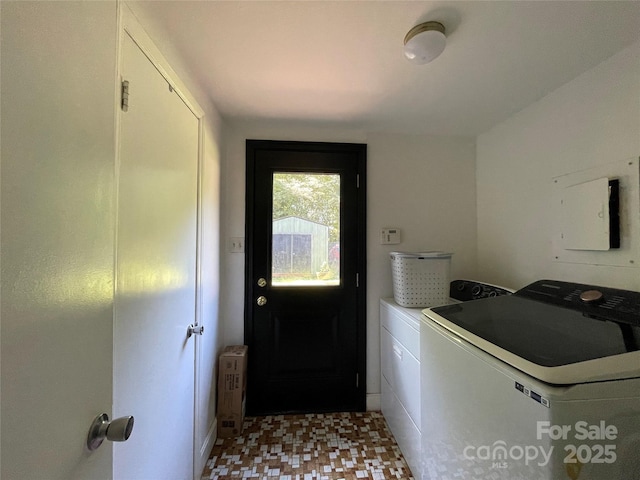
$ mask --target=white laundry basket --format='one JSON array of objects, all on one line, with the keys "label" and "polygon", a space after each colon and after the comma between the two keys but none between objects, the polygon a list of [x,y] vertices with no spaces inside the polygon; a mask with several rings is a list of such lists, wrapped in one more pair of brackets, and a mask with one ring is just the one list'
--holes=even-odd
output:
[{"label": "white laundry basket", "polygon": [[416,253],[402,252],[390,252],[391,261],[394,299],[397,304],[404,307],[419,308],[424,308],[448,303],[450,275],[450,267],[452,254],[441,252],[420,252]]}]

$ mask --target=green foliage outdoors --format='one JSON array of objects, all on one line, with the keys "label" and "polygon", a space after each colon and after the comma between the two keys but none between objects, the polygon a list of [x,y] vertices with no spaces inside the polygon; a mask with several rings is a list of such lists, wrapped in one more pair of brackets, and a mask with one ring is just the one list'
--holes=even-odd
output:
[{"label": "green foliage outdoors", "polygon": [[274,175],[273,186],[273,220],[290,216],[294,216],[325,225],[329,227],[329,242],[339,242],[340,196],[340,176],[335,174],[283,173],[278,173]]}]

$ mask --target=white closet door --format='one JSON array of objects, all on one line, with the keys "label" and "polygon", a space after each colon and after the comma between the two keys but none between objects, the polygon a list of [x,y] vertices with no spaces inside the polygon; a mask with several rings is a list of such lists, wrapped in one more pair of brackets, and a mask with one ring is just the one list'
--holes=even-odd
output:
[{"label": "white closet door", "polygon": [[193,478],[194,420],[194,337],[187,338],[187,327],[194,322],[196,289],[197,168],[198,162],[198,120],[130,37],[124,34],[122,78],[129,82],[129,110],[121,113],[121,137],[119,174],[116,282],[116,313],[114,335],[114,417],[131,414],[136,418],[133,433],[128,441],[114,446],[114,478],[130,480],[158,478],[179,480]]}]

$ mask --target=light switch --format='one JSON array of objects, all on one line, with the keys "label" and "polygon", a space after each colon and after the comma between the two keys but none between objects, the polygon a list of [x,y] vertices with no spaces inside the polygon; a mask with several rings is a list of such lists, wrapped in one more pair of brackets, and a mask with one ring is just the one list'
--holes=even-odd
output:
[{"label": "light switch", "polygon": [[240,253],[244,252],[244,238],[242,237],[230,237],[229,240],[228,247],[228,251],[231,253]]},{"label": "light switch", "polygon": [[381,239],[380,243],[384,245],[387,244],[397,244],[401,243],[400,229],[396,228],[385,228],[381,230]]}]

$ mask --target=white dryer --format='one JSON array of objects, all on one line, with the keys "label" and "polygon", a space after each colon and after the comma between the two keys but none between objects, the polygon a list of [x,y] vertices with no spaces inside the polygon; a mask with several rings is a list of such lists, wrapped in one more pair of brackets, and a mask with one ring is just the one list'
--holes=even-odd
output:
[{"label": "white dryer", "polygon": [[421,448],[420,425],[420,333],[421,309],[398,306],[392,298],[380,300],[381,383],[381,404],[382,412],[415,478],[419,478]]},{"label": "white dryer", "polygon": [[[422,314],[422,309],[401,307],[391,297],[380,300],[381,385],[381,405],[383,414],[415,478],[421,478],[421,423],[420,350],[420,333]],[[450,283],[450,296],[449,303],[457,303],[474,299],[510,294],[512,290],[469,280],[456,280]]]}]

